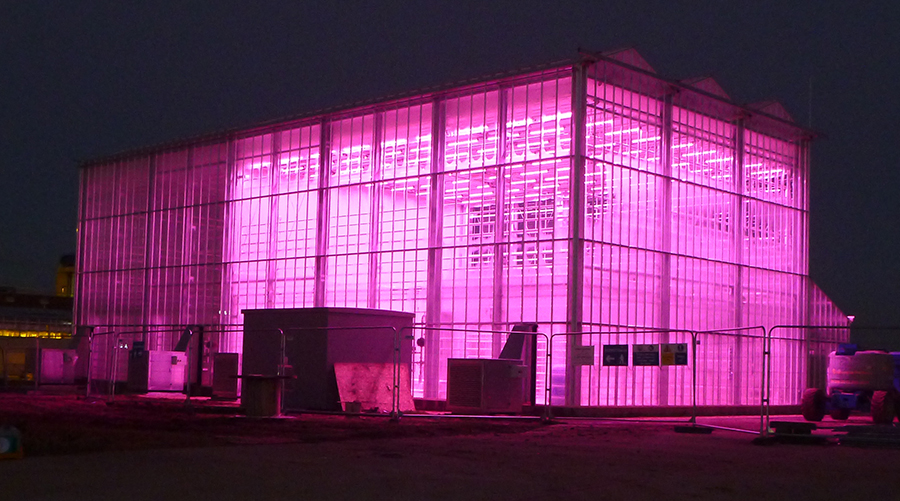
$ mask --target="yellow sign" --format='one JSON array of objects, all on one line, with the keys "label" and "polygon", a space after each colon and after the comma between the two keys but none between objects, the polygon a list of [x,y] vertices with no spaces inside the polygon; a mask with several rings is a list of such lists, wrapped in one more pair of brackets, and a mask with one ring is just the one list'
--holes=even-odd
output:
[{"label": "yellow sign", "polygon": [[667,352],[663,351],[661,354],[661,365],[665,366],[670,365],[675,365],[675,352]]},{"label": "yellow sign", "polygon": [[687,365],[687,343],[660,344],[661,366],[683,365]]}]

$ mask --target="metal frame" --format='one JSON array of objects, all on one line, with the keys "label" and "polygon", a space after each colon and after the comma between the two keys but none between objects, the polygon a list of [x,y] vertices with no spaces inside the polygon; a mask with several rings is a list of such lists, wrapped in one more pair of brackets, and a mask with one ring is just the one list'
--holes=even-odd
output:
[{"label": "metal frame", "polygon": [[[609,325],[627,325],[638,330],[699,332],[749,323],[806,322],[802,290],[807,284],[809,132],[780,118],[755,113],[708,92],[651,73],[636,54],[587,54],[575,61],[398,99],[323,113],[85,164],[81,170],[76,323],[113,324],[123,318],[143,323],[146,337],[153,338],[153,324],[225,325],[239,322],[244,307],[373,307],[413,311],[427,326],[423,397],[440,398],[440,361],[452,352],[456,356],[485,356],[498,350],[503,325],[534,320],[547,332],[577,333]],[[279,230],[279,203],[288,208],[294,195],[297,226],[303,197],[306,234]],[[222,237],[221,259],[193,256],[188,244]],[[580,400],[580,381],[567,361],[566,395],[571,405]],[[391,251],[403,256],[395,273],[386,279],[379,268],[389,262]],[[385,121],[388,112],[407,113],[404,130]],[[224,221],[194,221],[201,210],[224,214]],[[313,260],[312,299],[305,298],[308,261]],[[302,176],[307,183],[288,192],[278,187]],[[343,230],[344,249],[329,248]],[[574,338],[565,348],[569,361],[578,345]],[[281,141],[285,133],[297,133],[302,142]],[[789,302],[791,309],[776,312],[772,303]],[[345,230],[331,213],[348,216]],[[313,252],[299,251],[301,241],[315,247]],[[127,287],[143,280],[140,292]],[[302,281],[304,293],[293,292]]]}]

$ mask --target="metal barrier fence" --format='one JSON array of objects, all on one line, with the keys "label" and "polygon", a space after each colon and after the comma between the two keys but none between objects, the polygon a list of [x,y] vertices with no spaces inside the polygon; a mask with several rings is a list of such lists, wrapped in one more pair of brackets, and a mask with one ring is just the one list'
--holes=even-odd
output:
[{"label": "metal barrier fence", "polygon": [[[760,434],[768,435],[771,405],[795,405],[805,387],[820,385],[826,357],[844,337],[824,333],[848,330],[848,326],[812,326],[778,325],[767,330],[761,326],[703,331],[655,329],[644,330],[623,328],[573,333],[516,332],[538,339],[536,376],[532,384],[543,396],[543,418],[550,419],[553,405],[558,405],[572,388],[578,388],[576,407],[624,406],[691,406],[691,422],[696,423],[698,406],[760,404]],[[183,348],[189,364],[201,363],[201,367],[187,366],[184,391],[188,405],[191,398],[191,382],[202,384],[201,378],[210,361],[199,356],[204,353],[203,339],[215,340],[213,353],[240,353],[240,340],[246,331],[239,325],[189,325],[127,326],[98,326],[87,329],[86,397],[102,394],[111,401],[115,396],[116,384],[127,380],[127,349],[150,334],[156,334],[155,348],[171,348],[179,336],[188,340]],[[679,367],[655,367],[608,365],[602,362],[602,347],[619,344],[688,344],[689,348],[688,371],[680,371]],[[385,330],[391,332],[393,340],[392,357],[391,418],[401,417],[401,348],[407,340],[415,348],[414,341],[429,332],[466,333],[509,336],[512,331],[416,326],[400,328],[388,326],[314,328],[334,331]],[[273,330],[280,338],[280,356],[276,376],[286,376],[288,345],[295,342],[292,332],[305,329]],[[589,359],[574,360],[578,348],[594,346]],[[415,369],[412,363],[409,372],[409,387],[412,392]],[[6,372],[6,351],[0,345],[0,359]],[[97,380],[105,380],[105,391],[98,391]],[[37,338],[35,348],[39,358],[41,341]],[[567,381],[564,374],[577,367]],[[563,352],[565,362],[555,364]],[[194,336],[201,332],[204,337],[196,341]],[[562,352],[559,339],[566,339]],[[34,385],[38,386],[40,377],[36,375]],[[577,347],[569,348],[571,342],[578,342]]]},{"label": "metal barrier fence", "polygon": [[[690,396],[678,393],[671,395],[658,385],[659,367],[632,365],[633,351],[629,357],[627,346],[667,343],[694,345],[692,331],[673,329],[617,329],[610,331],[596,331],[556,333],[550,336],[551,350],[551,363],[557,347],[553,342],[559,339],[566,339],[565,347],[573,356],[564,358],[563,364],[553,367],[557,373],[569,372],[568,368],[576,369],[574,378],[566,380],[564,393],[548,403],[552,405],[560,403],[582,407],[669,405],[669,397],[685,405],[689,404]],[[623,360],[604,360],[603,349],[626,346]],[[577,403],[569,397],[570,390],[576,392],[580,397]],[[569,349],[569,343],[576,341],[580,344]],[[560,377],[554,387],[559,387]]]},{"label": "metal barrier fence", "polygon": [[[850,326],[794,325],[777,325],[768,329],[766,337],[766,357],[767,363],[764,375],[763,404],[761,411],[761,435],[765,436],[770,433],[770,407],[773,402],[785,397],[784,393],[789,388],[796,390],[795,398],[799,399],[799,394],[808,387],[825,387],[824,377],[828,353],[835,350],[838,344],[847,341],[834,336],[823,340],[818,331],[833,332],[850,330]],[[800,330],[807,331],[794,336],[774,336],[773,332],[780,331],[794,332]],[[772,395],[773,378],[778,380],[779,394]],[[802,366],[791,371],[790,363],[798,361]],[[789,377],[799,372],[793,384]],[[776,353],[773,343],[781,348]],[[778,367],[773,377],[773,366]],[[797,355],[792,359],[791,354]]]},{"label": "metal barrier fence", "polygon": [[[123,326],[111,326],[89,327],[86,334],[77,337],[83,337],[87,339],[87,358],[84,363],[85,369],[85,397],[90,398],[100,391],[95,391],[95,384],[97,383],[98,369],[103,369],[101,381],[105,381],[104,393],[109,401],[114,401],[117,385],[127,383],[128,379],[129,348],[133,348],[137,337],[142,339],[149,334],[172,333],[191,331],[194,326],[140,326],[127,325]],[[189,384],[187,390],[188,400],[190,396]],[[187,374],[191,373],[188,368]]]},{"label": "metal barrier fence", "polygon": [[[822,358],[835,349],[842,340],[834,336],[826,340],[816,335],[817,331],[847,331],[848,326],[776,326],[767,330],[762,326],[702,331],[678,330],[643,330],[619,328],[611,331],[568,333],[559,333],[551,336],[551,344],[558,338],[587,338],[589,343],[578,348],[609,344],[680,343],[690,341],[690,388],[691,423],[697,423],[697,406],[744,406],[759,402],[760,435],[769,434],[770,405],[796,405],[803,390],[808,386],[815,386],[824,373]],[[591,352],[591,363],[571,363],[575,367],[579,367],[580,399],[575,406],[638,405],[654,406],[665,405],[686,405],[685,377],[666,378],[662,367],[604,366],[601,360],[602,354]],[[625,394],[615,393],[611,402],[593,392],[625,389]],[[793,330],[804,329],[807,335],[781,336],[772,334],[780,330]],[[550,352],[553,357],[557,352],[554,345]],[[624,380],[625,384],[615,381],[616,377]],[[602,380],[613,381],[607,384],[599,384]]]},{"label": "metal barrier fence", "polygon": [[[764,418],[769,400],[765,392],[770,351],[770,341],[766,329],[762,326],[702,331],[667,329],[650,329],[646,330],[619,328],[607,331],[572,332],[558,333],[551,336],[551,343],[565,337],[567,343],[579,338],[583,341],[574,350],[598,346],[600,350],[589,349],[590,359],[575,360],[570,366],[579,367],[580,373],[576,373],[577,382],[567,384],[578,387],[580,398],[573,405],[587,407],[620,406],[691,406],[691,423],[697,423],[697,406],[747,406],[757,402],[760,407],[760,433],[764,433],[768,425]],[[606,364],[602,350],[610,346],[630,345],[634,356],[634,344],[672,344],[689,345],[688,374],[680,373],[677,365],[652,364],[645,366],[636,366],[629,362]],[[554,343],[550,356],[556,356],[557,347]],[[625,356],[629,355],[626,347]]]},{"label": "metal barrier fence", "polygon": [[[551,370],[550,355],[550,338],[546,333],[521,331],[480,329],[468,329],[416,325],[409,327],[404,327],[399,334],[405,331],[411,331],[415,340],[423,337],[425,332],[470,333],[478,335],[495,335],[500,336],[500,341],[505,342],[504,336],[509,337],[512,333],[536,339],[534,376],[534,380],[530,383],[535,386],[535,395],[540,389],[543,393],[545,408],[543,417],[549,419],[550,415],[550,407],[549,403],[551,398],[550,375]],[[453,357],[453,353],[447,353],[447,356],[442,356],[437,365],[446,369],[448,358],[467,358],[465,357]],[[539,385],[539,379],[543,374],[543,389]],[[416,331],[424,333],[418,338],[414,335]],[[539,342],[543,339],[543,345]],[[538,403],[532,401],[533,405]]]},{"label": "metal barrier fence", "polygon": [[[302,331],[334,332],[349,331],[388,331],[392,333],[393,342],[391,360],[392,379],[391,386],[391,401],[390,416],[396,420],[402,415],[401,402],[402,391],[411,391],[413,386],[412,378],[414,371],[412,362],[407,373],[410,379],[405,385],[402,379],[405,375],[401,367],[405,362],[402,357],[403,347],[408,340],[411,350],[410,357],[414,355],[414,340],[423,336],[425,332],[458,332],[485,334],[510,335],[511,331],[506,330],[502,331],[431,327],[416,325],[397,329],[391,325],[379,326],[349,327],[309,327],[282,329],[276,328],[262,329],[257,334],[270,334],[279,336],[279,354],[276,375],[285,379],[286,391],[292,391],[292,380],[287,373],[296,362],[289,358],[296,348],[292,344],[298,342],[296,334]],[[537,349],[544,348],[543,364],[537,368],[547,367],[546,361],[548,358],[545,347],[549,344],[549,338],[543,333],[517,332],[516,333],[543,339],[545,343]],[[545,374],[543,381],[544,399],[549,400],[549,385]],[[229,332],[235,331],[215,329],[206,329],[205,334]],[[307,411],[310,409],[299,407],[286,410]],[[534,384],[538,386],[542,383],[536,378]]]},{"label": "metal barrier fence", "polygon": [[0,336],[0,382],[0,387],[8,388],[11,382],[20,388],[30,386],[37,390],[42,383],[42,359],[41,355],[47,348],[62,349],[70,344],[69,339],[52,337],[48,338],[36,337]]},{"label": "metal barrier fence", "polygon": [[[747,327],[701,331],[695,332],[695,345],[693,365],[692,369],[695,374],[693,393],[702,395],[694,405],[694,415],[691,422],[696,423],[696,405],[751,405],[758,401],[760,406],[760,430],[763,429],[762,413],[764,406],[765,369],[767,362],[766,341],[766,329],[762,326]],[[701,355],[697,355],[696,345],[702,346]],[[753,381],[759,381],[759,386],[755,385]],[[726,381],[721,381],[724,373]],[[758,330],[760,334],[753,334]]]},{"label": "metal barrier fence", "polygon": [[[90,328],[86,336],[87,342],[86,379],[85,395],[90,398],[100,393],[95,384],[99,376],[105,382],[104,395],[111,402],[115,397],[116,385],[127,382],[127,357],[129,348],[133,349],[136,338],[146,339],[147,334],[164,334],[167,340],[155,342],[161,346],[168,344],[168,351],[184,351],[186,363],[183,390],[186,405],[191,402],[192,385],[203,384],[202,375],[204,370],[212,369],[212,355],[220,353],[241,353],[217,350],[206,353],[202,340],[195,340],[195,335],[201,333],[217,348],[223,345],[231,349],[239,348],[240,342],[234,340],[249,332],[242,326],[224,325],[216,326],[188,325],[184,326],[156,326],[139,330],[132,326],[108,326]],[[386,330],[392,333],[393,345],[391,349],[392,382],[391,417],[399,417],[400,396],[398,391],[401,385],[400,356],[401,334],[394,326],[365,326],[361,327],[318,327],[287,329],[257,329],[257,334],[273,334],[279,336],[279,352],[274,376],[287,378],[286,369],[292,364],[287,356],[288,344],[295,341],[291,333],[302,330],[342,331]],[[179,343],[171,346],[179,336]],[[201,370],[194,370],[199,362]]]},{"label": "metal barrier fence", "polygon": [[[551,343],[561,338],[571,341],[582,338],[574,352],[588,347],[589,358],[571,361],[571,367],[580,367],[575,384],[570,382],[567,389],[577,385],[580,399],[570,404],[583,407],[644,406],[688,406],[692,409],[690,422],[697,422],[697,405],[747,405],[760,399],[762,383],[765,329],[760,326],[736,329],[697,332],[683,329],[636,329],[616,328],[606,331],[568,332],[551,335]],[[685,370],[670,360],[668,364],[661,361],[659,353],[651,353],[658,361],[643,365],[634,365],[635,345],[677,345],[678,349],[687,348],[684,362]],[[758,377],[759,385],[750,384],[750,372]],[[603,352],[611,348],[615,348],[614,355]],[[622,360],[615,361],[616,352],[622,355]],[[748,357],[748,353],[758,353],[758,358]],[[760,330],[758,335],[743,332]],[[555,343],[551,354],[558,353]],[[550,404],[561,403],[559,397]]]}]

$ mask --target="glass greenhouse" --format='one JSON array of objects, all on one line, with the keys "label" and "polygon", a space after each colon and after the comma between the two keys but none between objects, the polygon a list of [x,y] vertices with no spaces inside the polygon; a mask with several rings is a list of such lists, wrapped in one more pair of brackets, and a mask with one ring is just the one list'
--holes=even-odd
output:
[{"label": "glass greenhouse", "polygon": [[[447,358],[496,358],[512,325],[525,322],[539,325],[537,382],[553,389],[536,402],[584,406],[644,406],[689,405],[692,394],[691,368],[603,365],[601,346],[700,342],[690,360],[699,405],[759,405],[764,331],[775,326],[846,326],[846,318],[808,278],[810,132],[796,124],[779,104],[737,105],[710,78],[687,82],[662,78],[633,50],[597,55],[466,83],[174,143],[89,162],[81,166],[76,325],[119,330],[153,350],[171,350],[182,325],[204,326],[206,349],[197,350],[201,369],[212,352],[241,353],[243,309],[346,307],[414,312],[419,339],[411,372],[414,398],[446,399]],[[813,346],[846,340],[849,331],[785,327],[772,334],[772,404],[796,404],[804,387]],[[112,340],[92,362],[101,374]]]}]

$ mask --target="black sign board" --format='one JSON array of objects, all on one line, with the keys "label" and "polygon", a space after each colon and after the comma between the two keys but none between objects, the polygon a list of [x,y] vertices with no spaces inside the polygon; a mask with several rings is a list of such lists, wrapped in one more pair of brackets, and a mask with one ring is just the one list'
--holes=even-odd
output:
[{"label": "black sign board", "polygon": [[602,366],[628,366],[628,345],[604,345],[603,347]]},{"label": "black sign board", "polygon": [[659,344],[635,344],[633,347],[633,365],[638,366],[660,366],[659,353]]}]

